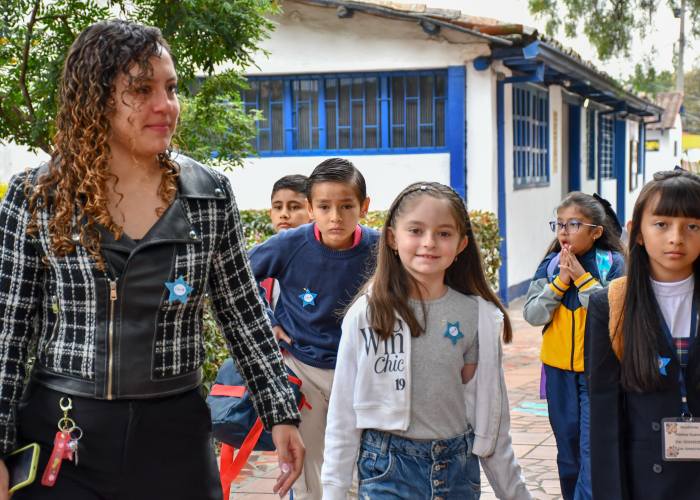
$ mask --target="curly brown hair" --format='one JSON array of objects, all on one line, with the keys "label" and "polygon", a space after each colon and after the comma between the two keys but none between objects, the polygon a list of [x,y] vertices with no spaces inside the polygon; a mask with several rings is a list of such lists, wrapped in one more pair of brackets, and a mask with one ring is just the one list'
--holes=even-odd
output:
[{"label": "curly brown hair", "polygon": [[[112,19],[94,24],[85,29],[73,43],[66,59],[60,86],[60,106],[56,121],[57,132],[54,138],[54,147],[49,164],[49,172],[39,177],[36,185],[24,183],[32,219],[26,232],[31,236],[39,232],[38,211],[47,209],[51,214],[48,226],[52,250],[57,258],[75,251],[75,238],[79,237],[80,244],[87,248],[90,256],[96,259],[98,270],[106,269],[100,246],[100,234],[94,224],[102,225],[120,240],[124,230],[113,221],[108,208],[107,183],[113,178],[116,187],[119,179],[110,172],[111,151],[107,142],[112,134],[110,119],[115,114],[115,98],[124,98],[116,95],[115,79],[122,74],[128,79],[126,92],[137,86],[153,72],[149,57],[159,57],[164,49],[172,56],[170,48],[158,28],[138,24],[130,21]],[[178,170],[171,159],[170,148],[157,156],[163,172],[158,193],[168,207],[177,188]],[[140,69],[136,76],[129,73],[137,64]],[[161,208],[156,212],[161,216],[165,209]]]}]

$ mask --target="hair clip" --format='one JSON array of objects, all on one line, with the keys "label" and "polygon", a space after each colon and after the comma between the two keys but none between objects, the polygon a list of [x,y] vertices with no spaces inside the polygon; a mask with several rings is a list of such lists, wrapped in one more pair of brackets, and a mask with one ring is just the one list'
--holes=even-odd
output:
[{"label": "hair clip", "polygon": [[427,190],[427,186],[423,185],[421,185],[420,188],[421,191],[425,191]]}]

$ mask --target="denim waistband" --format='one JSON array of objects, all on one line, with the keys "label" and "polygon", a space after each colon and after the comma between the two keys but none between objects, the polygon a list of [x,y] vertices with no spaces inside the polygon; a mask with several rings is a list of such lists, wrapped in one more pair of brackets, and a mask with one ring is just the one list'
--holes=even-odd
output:
[{"label": "denim waistband", "polygon": [[433,440],[415,440],[409,439],[383,431],[372,429],[365,429],[362,436],[362,442],[379,449],[381,454],[384,455],[389,451],[394,451],[398,453],[421,457],[429,457],[433,460],[446,457],[466,450],[468,456],[471,452],[474,436],[473,430],[470,426],[466,432],[452,438]]}]

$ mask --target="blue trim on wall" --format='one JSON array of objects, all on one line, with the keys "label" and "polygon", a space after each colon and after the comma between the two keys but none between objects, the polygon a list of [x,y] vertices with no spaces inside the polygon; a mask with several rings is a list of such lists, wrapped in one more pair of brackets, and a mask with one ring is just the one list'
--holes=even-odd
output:
[{"label": "blue trim on wall", "polygon": [[450,155],[450,184],[462,198],[466,200],[466,115],[465,111],[466,101],[465,97],[466,83],[466,68],[462,66],[450,66],[447,72],[447,91],[446,142]]},{"label": "blue trim on wall", "polygon": [[626,174],[627,170],[625,158],[626,154],[626,136],[627,124],[625,120],[615,120],[615,135],[614,140],[615,144],[614,153],[614,163],[615,175],[617,182],[617,215],[620,222],[624,227],[626,222],[625,217],[625,209],[626,195],[628,188],[626,180]]},{"label": "blue trim on wall", "polygon": [[569,104],[569,191],[579,191],[581,188],[581,107]]},{"label": "blue trim on wall", "polygon": [[505,144],[504,127],[505,123],[504,108],[504,82],[497,82],[497,133],[498,155],[498,204],[499,236],[504,239],[501,244],[500,253],[502,258],[502,262],[499,273],[499,293],[501,301],[507,306],[508,302],[507,286],[508,282],[507,263],[507,243],[506,236],[507,230],[505,165]]},{"label": "blue trim on wall", "polygon": [[529,279],[517,284],[512,286],[508,288],[506,292],[507,298],[507,302],[509,303],[513,300],[526,294],[527,294],[530,285],[533,280]]}]

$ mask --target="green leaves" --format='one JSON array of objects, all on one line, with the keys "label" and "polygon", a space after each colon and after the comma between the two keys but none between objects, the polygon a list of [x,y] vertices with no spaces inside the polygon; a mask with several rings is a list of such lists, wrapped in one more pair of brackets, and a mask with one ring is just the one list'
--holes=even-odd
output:
[{"label": "green leaves", "polygon": [[[181,81],[183,110],[179,134],[179,145],[185,153],[208,165],[240,166],[243,158],[257,155],[249,141],[256,133],[255,120],[262,118],[258,113],[246,114],[237,91],[246,85],[233,69],[212,76],[214,70],[224,67],[241,69],[253,64],[252,56],[258,49],[259,43],[268,37],[274,25],[266,16],[280,11],[266,0],[110,0],[105,8],[93,0],[0,0],[0,141],[28,146],[32,150],[50,152],[58,104],[58,89],[64,62],[71,43],[87,26],[120,13],[120,17],[159,27],[172,48]],[[196,96],[190,89],[202,73],[209,76]]]},{"label": "green leaves", "polygon": [[[575,38],[581,30],[597,51],[599,58],[603,61],[620,56],[629,56],[635,34],[643,38],[652,29],[653,16],[661,5],[666,5],[660,0],[560,0],[528,0],[530,12],[537,18],[546,21],[546,33],[555,37],[562,25],[567,38]],[[700,0],[688,0],[688,6],[691,12],[699,6]]]}]

